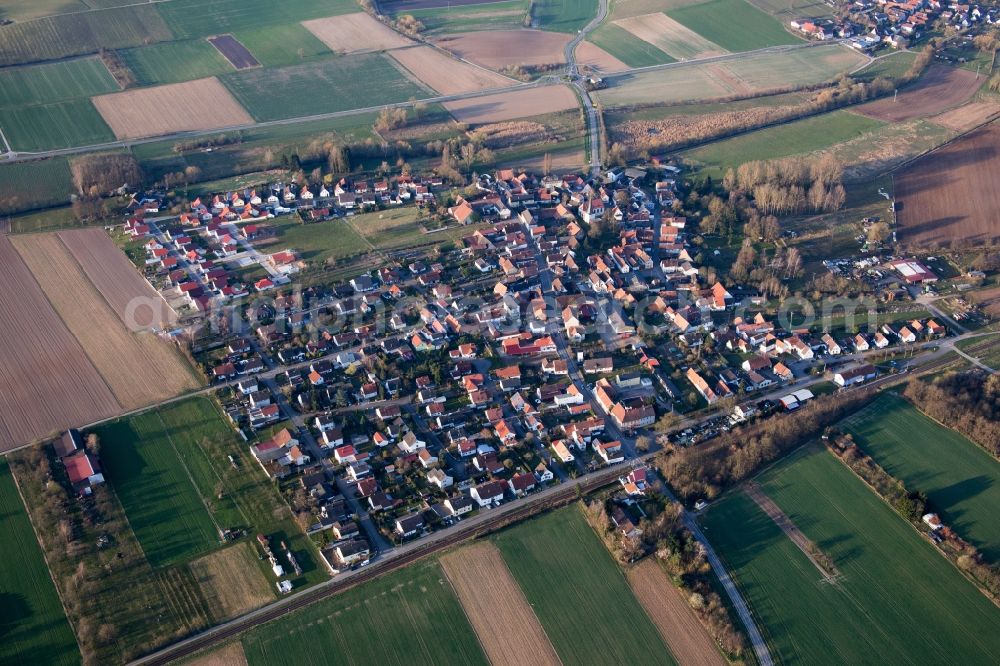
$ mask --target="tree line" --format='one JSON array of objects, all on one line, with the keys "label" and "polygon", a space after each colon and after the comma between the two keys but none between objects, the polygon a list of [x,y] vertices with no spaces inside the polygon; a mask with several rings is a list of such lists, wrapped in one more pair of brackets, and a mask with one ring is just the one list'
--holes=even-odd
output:
[{"label": "tree line", "polygon": [[920,410],[935,420],[961,433],[981,446],[994,456],[1000,457],[1000,375],[986,373],[978,369],[963,372],[947,374],[933,381],[913,378],[907,383],[903,395]]}]

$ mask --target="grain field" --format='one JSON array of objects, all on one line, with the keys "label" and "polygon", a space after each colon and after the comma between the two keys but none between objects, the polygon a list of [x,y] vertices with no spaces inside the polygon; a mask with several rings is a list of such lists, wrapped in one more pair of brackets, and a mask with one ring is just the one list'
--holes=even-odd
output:
[{"label": "grain field", "polygon": [[122,92],[103,95],[92,98],[93,103],[118,139],[130,139],[150,137],[195,130],[210,130],[242,125],[253,124],[254,120],[217,78],[211,77],[181,83],[134,89]]},{"label": "grain field", "polygon": [[672,585],[664,572],[653,558],[646,558],[626,572],[629,583],[637,598],[656,627],[681,666],[726,666],[727,662],[687,604],[681,592]]},{"label": "grain field", "polygon": [[198,387],[186,362],[173,346],[150,333],[131,333],[87,277],[78,263],[56,234],[35,234],[14,237],[13,243],[64,324],[76,338],[121,405],[126,409],[135,409]]},{"label": "grain field", "polygon": [[130,330],[164,329],[175,323],[176,315],[159,293],[155,291],[102,229],[92,228],[60,232],[59,237],[80,264],[87,276],[112,308]]},{"label": "grain field", "polygon": [[7,450],[71,426],[76,426],[112,416],[122,408],[78,342],[64,325],[7,236],[0,236],[0,372],[0,450]]},{"label": "grain field", "polygon": [[542,627],[495,546],[487,542],[481,542],[461,549],[444,556],[440,559],[443,570],[454,588],[485,652],[493,666],[521,666],[529,663],[535,666],[557,665],[561,663]]}]

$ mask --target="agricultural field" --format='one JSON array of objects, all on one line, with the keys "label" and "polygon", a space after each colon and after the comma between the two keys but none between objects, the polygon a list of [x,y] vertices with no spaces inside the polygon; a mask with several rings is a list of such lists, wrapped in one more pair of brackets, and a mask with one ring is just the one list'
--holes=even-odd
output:
[{"label": "agricultural field", "polygon": [[702,167],[711,169],[713,174],[724,172],[726,168],[735,167],[752,160],[766,160],[818,151],[878,130],[883,127],[885,123],[842,110],[832,112],[751,132],[723,140],[683,153],[685,159]]},{"label": "agricultural field", "polygon": [[528,116],[542,115],[579,107],[579,102],[574,92],[566,86],[554,85],[447,102],[443,105],[458,121],[476,124],[500,122]]},{"label": "agricultural field", "polygon": [[119,87],[101,60],[95,56],[52,63],[0,69],[0,107],[4,108],[37,105],[86,97],[119,90]]},{"label": "agricultural field", "polygon": [[159,294],[133,266],[102,229],[93,228],[82,230],[65,231],[58,234],[60,238],[82,267],[87,276],[111,307],[129,329],[135,331],[157,328],[162,329],[172,324],[175,316]]},{"label": "agricultural field", "polygon": [[1000,506],[1000,463],[980,447],[960,434],[936,423],[902,398],[890,393],[882,393],[875,402],[843,422],[842,426],[852,434],[857,444],[891,475],[901,480],[908,489],[926,493],[932,509],[962,537],[975,545],[990,562],[1000,561],[1000,522],[996,518],[996,507]]},{"label": "agricultural field", "polygon": [[[93,98],[94,104],[119,139],[142,138],[193,130],[208,130],[250,124],[254,121],[247,112],[229,93],[216,77],[148,88],[140,88]],[[258,69],[234,75],[257,73]]]},{"label": "agricultural field", "polygon": [[422,560],[402,569],[309,606],[293,614],[254,629],[243,637],[242,642],[247,661],[251,666],[263,666],[290,659],[301,665],[402,663],[418,665],[459,664],[488,664],[472,628],[450,585],[436,560]]},{"label": "agricultural field", "polygon": [[[511,66],[542,66],[565,63],[564,49],[571,39],[570,35],[536,30],[518,29],[519,30],[459,33],[442,36],[436,40],[437,45],[462,58],[492,69],[500,69]],[[593,44],[585,42],[578,46],[578,61],[606,72],[627,68],[623,63]]]},{"label": "agricultural field", "polygon": [[626,570],[626,576],[634,593],[672,652],[680,664],[698,666],[724,666],[728,663],[713,640],[695,615],[684,596],[684,592],[672,584],[664,571],[653,557],[647,557]]},{"label": "agricultural field", "polygon": [[[56,15],[22,23],[0,26],[0,66],[59,59],[77,55],[96,53],[101,48],[117,49],[170,40],[174,36],[154,4],[133,4],[126,7],[80,13]],[[204,13],[195,13],[192,17],[201,17]]]},{"label": "agricultural field", "polygon": [[120,410],[120,405],[77,341],[62,322],[6,235],[0,236],[0,294],[0,394],[13,398],[0,403],[0,449],[6,450],[63,429],[68,425],[85,423],[112,416]]},{"label": "agricultural field", "polygon": [[575,34],[589,23],[597,14],[597,0],[535,0],[530,6],[532,27],[564,33]]},{"label": "agricultural field", "polygon": [[380,249],[390,249],[396,247],[403,247],[426,242],[435,236],[426,237],[421,228],[418,211],[413,206],[399,208],[353,216],[345,219],[345,223],[373,247]]},{"label": "agricultural field", "polygon": [[301,24],[334,52],[344,54],[386,50],[414,45],[414,42],[363,12],[356,12],[306,21]]},{"label": "agricultural field", "polygon": [[0,661],[13,664],[43,663],[70,666],[81,663],[74,634],[68,622],[31,524],[23,505],[6,459],[0,459],[0,531],[5,536],[0,543],[0,561],[4,562],[0,570],[0,624],[3,628],[3,640],[0,644]]},{"label": "agricultural field", "polygon": [[207,3],[202,0],[171,0],[157,7],[177,39],[181,39],[221,34],[268,24],[289,23],[358,11],[358,5],[352,0],[287,0],[277,3],[267,0],[217,0]]},{"label": "agricultural field", "polygon": [[864,56],[837,45],[822,45],[788,52],[755,54],[722,62],[702,64],[692,63],[663,70],[605,77],[608,87],[597,91],[596,96],[606,108],[638,104],[664,104],[747,96],[771,90],[782,90],[794,87],[813,85],[831,80],[839,73],[849,71],[865,60]]},{"label": "agricultural field", "polygon": [[67,328],[76,338],[123,408],[134,409],[168,398],[199,386],[190,366],[173,345],[147,333],[132,333],[91,282],[59,236],[55,234],[33,234],[13,237],[12,242]]},{"label": "agricultural field", "polygon": [[412,97],[427,97],[427,91],[403,74],[391,60],[380,54],[359,54],[329,60],[275,69],[256,69],[230,74],[220,78],[256,120],[261,121],[307,116],[405,101]]},{"label": "agricultural field", "polygon": [[500,88],[515,85],[515,81],[499,74],[466,62],[457,60],[430,46],[419,46],[414,48],[401,49],[390,52],[390,56],[428,87],[443,95],[450,95],[478,90]]},{"label": "agricultural field", "polygon": [[977,102],[973,101],[935,116],[930,119],[933,123],[949,129],[960,131],[968,131],[990,120],[995,120],[1000,113],[1000,103],[993,101],[987,101]]},{"label": "agricultural field", "polygon": [[267,252],[275,252],[285,248],[293,248],[307,264],[317,267],[336,261],[368,252],[371,248],[367,241],[357,234],[352,227],[342,220],[336,219],[314,223],[304,224],[297,220],[275,220],[270,226],[278,233],[274,239],[258,245]]},{"label": "agricultural field", "polygon": [[880,77],[894,79],[904,75],[916,59],[916,54],[911,51],[894,51],[873,60],[870,64],[851,74],[851,79],[868,82]]},{"label": "agricultural field", "polygon": [[629,32],[636,38],[646,42],[678,60],[684,60],[726,54],[727,50],[699,35],[663,13],[655,13],[618,20],[614,23]]},{"label": "agricultural field", "polygon": [[495,540],[509,569],[532,606],[557,653],[564,663],[584,664],[601,663],[675,663],[655,627],[642,610],[623,575],[600,540],[586,522],[576,506],[550,513],[521,524],[498,535]]},{"label": "agricultural field", "polygon": [[239,616],[262,606],[274,600],[275,594],[260,567],[255,549],[251,542],[245,541],[230,547],[211,553],[191,562],[189,566],[215,619],[221,621]]},{"label": "agricultural field", "polygon": [[917,81],[894,97],[888,97],[858,106],[858,112],[876,118],[892,122],[900,122],[932,115],[958,105],[967,100],[980,88],[983,82],[972,72],[940,65],[932,65]]},{"label": "agricultural field", "polygon": [[614,23],[605,23],[588,35],[588,40],[613,57],[621,61],[630,67],[642,67],[675,62],[673,58],[651,44],[635,38],[633,34]]},{"label": "agricultural field", "polygon": [[994,122],[907,165],[895,174],[894,193],[898,208],[899,241],[911,247],[941,247],[990,243],[1000,236],[995,220],[1000,210],[1000,183],[994,175],[1000,171],[1000,125]]},{"label": "agricultural field", "polygon": [[1000,648],[1000,616],[994,606],[940,554],[839,461],[819,447],[809,447],[793,455],[758,478],[762,489],[829,559],[842,575],[831,583],[763,511],[741,491],[732,493],[712,507],[703,518],[707,535],[736,578],[762,628],[776,661],[827,664],[874,662],[891,663],[949,661],[986,664]]},{"label": "agricultural field", "polygon": [[491,663],[497,666],[516,666],[528,663],[544,666],[556,666],[561,663],[532,609],[510,573],[499,552],[491,542],[481,542],[463,548],[441,557],[440,563],[478,637]]},{"label": "agricultural field", "polygon": [[98,144],[114,140],[115,136],[92,102],[86,99],[78,99],[40,105],[0,108],[0,125],[13,151],[32,152],[71,147]]},{"label": "agricultural field", "polygon": [[225,34],[208,38],[209,43],[236,69],[246,69],[260,66],[260,63],[245,46],[231,34]]},{"label": "agricultural field", "polygon": [[424,34],[431,36],[449,33],[472,31],[510,30],[524,27],[524,21],[530,4],[529,0],[502,0],[498,2],[476,2],[457,5],[445,1],[431,0],[404,0],[400,2],[382,3],[383,10],[387,10],[395,16],[411,15],[421,21],[425,27]]},{"label": "agricultural field", "polygon": [[168,42],[119,51],[120,56],[141,85],[155,85],[188,81],[232,72],[234,68],[206,39],[189,40]]},{"label": "agricultural field", "polygon": [[299,23],[294,24],[272,25],[243,29],[234,33],[234,37],[247,47],[263,67],[279,67],[298,64],[318,58],[328,57],[333,54],[319,39]]},{"label": "agricultural field", "polygon": [[80,0],[36,0],[32,2],[25,2],[21,0],[0,0],[0,19],[6,19],[16,21],[25,21],[58,14],[85,10],[89,7]]},{"label": "agricultural field", "polygon": [[69,203],[69,196],[73,189],[72,181],[67,158],[60,157],[34,161],[0,164],[0,214],[9,214],[30,209]]},{"label": "agricultural field", "polygon": [[821,0],[748,0],[748,2],[762,11],[775,17],[783,23],[800,18],[806,18],[827,17],[831,15],[831,7]]},{"label": "agricultural field", "polygon": [[773,46],[789,44],[798,44],[802,41],[784,29],[781,23],[743,0],[710,0],[706,2],[692,5],[667,12],[669,17],[708,40],[732,52],[748,51]]}]

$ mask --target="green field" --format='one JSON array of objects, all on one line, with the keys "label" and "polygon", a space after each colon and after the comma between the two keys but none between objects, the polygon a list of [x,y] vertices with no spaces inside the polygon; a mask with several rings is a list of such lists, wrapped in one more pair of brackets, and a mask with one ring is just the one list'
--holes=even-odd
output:
[{"label": "green field", "polygon": [[0,164],[0,214],[7,214],[49,206],[69,203],[69,195],[73,189],[68,160],[60,157],[34,161]]},{"label": "green field", "polygon": [[308,60],[332,55],[331,51],[319,39],[299,23],[249,28],[237,32],[233,35],[248,48],[264,67],[275,67],[298,64]]},{"label": "green field", "polygon": [[336,260],[367,252],[371,249],[367,242],[349,225],[342,220],[335,219],[316,223],[304,224],[292,217],[281,220],[276,220],[270,225],[278,231],[277,240],[268,247],[268,252],[280,248],[291,248],[300,253],[300,257],[311,264],[320,265],[331,259]]},{"label": "green field", "polygon": [[926,492],[932,509],[961,536],[977,546],[989,561],[996,562],[1000,557],[1000,522],[995,514],[1000,504],[1000,463],[981,448],[958,433],[942,426],[925,416],[903,398],[884,392],[875,402],[843,422],[843,426],[851,433],[862,450],[869,454],[891,475],[901,480],[909,490]]},{"label": "green field", "polygon": [[78,59],[30,66],[8,68],[0,70],[0,107],[14,107],[55,102],[117,91],[119,87],[100,59],[96,57]]},{"label": "green field", "polygon": [[508,567],[533,608],[558,655],[567,664],[675,664],[657,631],[632,593],[628,583],[603,544],[584,519],[578,508],[573,506],[537,518],[505,531],[495,538]]},{"label": "green field", "polygon": [[534,0],[531,6],[532,26],[545,30],[575,34],[589,23],[597,14],[598,0]]},{"label": "green field", "polygon": [[424,560],[307,607],[283,618],[252,630],[242,640],[248,663],[252,666],[267,666],[277,663],[293,663],[305,665],[360,664],[397,664],[438,666],[444,664],[488,664],[464,612],[436,560]]},{"label": "green field", "polygon": [[871,663],[991,663],[1000,650],[1000,611],[847,468],[826,451],[811,447],[800,451],[759,477],[762,487],[800,529],[832,560],[842,576],[834,585],[823,581],[818,570],[759,508],[741,492],[732,493],[708,511],[704,518],[707,536],[726,561],[766,635],[776,662],[820,664]]},{"label": "green field", "polygon": [[755,8],[743,0],[712,0],[706,2],[685,7],[667,12],[668,16],[709,40],[732,52],[741,52],[779,45],[801,43],[801,41],[786,31],[774,18]]},{"label": "green field", "polygon": [[179,433],[171,432],[157,410],[101,426],[95,430],[100,439],[105,473],[124,508],[130,524],[150,564],[159,567],[188,560],[219,546],[220,540],[215,524],[195,484],[172,441],[173,437],[181,438]]},{"label": "green field", "polygon": [[16,21],[24,21],[62,13],[85,10],[89,7],[79,0],[33,0],[29,2],[22,0],[0,0],[0,19],[8,19]]},{"label": "green field", "polygon": [[807,18],[827,16],[832,15],[832,8],[821,0],[747,0],[753,5],[763,11],[779,18],[783,21],[800,18]]},{"label": "green field", "polygon": [[359,7],[354,0],[285,0],[281,3],[270,0],[213,0],[209,2],[202,0],[170,0],[159,5],[159,11],[177,38],[203,37],[271,24],[283,24],[359,11]]},{"label": "green field", "polygon": [[606,22],[597,29],[589,34],[588,40],[601,48],[631,67],[642,67],[673,62],[675,59],[646,41],[639,39],[616,24]]},{"label": "green field", "polygon": [[885,125],[884,122],[844,111],[830,113],[751,132],[717,142],[683,153],[686,159],[694,163],[719,171],[754,160],[767,160],[820,150],[857,137],[864,133],[876,130]]},{"label": "green field", "polygon": [[1000,334],[998,334],[959,341],[956,345],[959,349],[968,353],[968,348],[989,341],[993,343],[984,350],[968,355],[972,356],[988,366],[996,370],[1000,370]]},{"label": "green field", "polygon": [[883,77],[892,79],[902,76],[909,68],[917,57],[913,51],[895,51],[876,60],[866,67],[851,75],[852,79],[863,81],[871,81],[879,77]]},{"label": "green field", "polygon": [[0,663],[17,664],[46,664],[71,665],[80,663],[80,657],[73,632],[64,614],[62,606],[6,460],[0,461],[0,534],[4,535],[0,543],[0,609]]},{"label": "green field", "polygon": [[122,51],[118,52],[141,85],[153,85],[180,82],[233,72],[234,68],[206,39],[167,42]]},{"label": "green field", "polygon": [[40,105],[0,109],[0,126],[12,149],[16,151],[31,152],[101,143],[115,140],[115,136],[89,99],[79,99]]},{"label": "green field", "polygon": [[[451,33],[473,31],[518,29],[524,27],[524,21],[529,5],[529,0],[505,0],[505,1],[471,5],[463,5],[438,8],[417,9],[395,12],[395,15],[409,14],[420,20],[425,27],[424,33]],[[384,10],[392,11],[392,5],[383,5]]]},{"label": "green field", "polygon": [[129,47],[172,39],[172,33],[154,5],[136,4],[128,7],[72,14],[64,14],[0,27],[0,65],[17,64],[98,52],[100,47],[113,49]]},{"label": "green field", "polygon": [[342,111],[404,101],[412,97],[427,97],[430,93],[406,77],[382,54],[360,54],[277,69],[252,69],[219,77],[256,120],[264,121]]}]

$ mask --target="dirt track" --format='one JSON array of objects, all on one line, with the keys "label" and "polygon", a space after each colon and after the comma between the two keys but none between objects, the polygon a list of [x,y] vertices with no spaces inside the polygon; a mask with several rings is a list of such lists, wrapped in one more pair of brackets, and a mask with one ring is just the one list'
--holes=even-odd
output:
[{"label": "dirt track", "polygon": [[897,98],[888,97],[856,107],[858,112],[870,117],[891,122],[900,122],[933,115],[960,104],[970,98],[983,83],[974,72],[935,64],[930,67],[914,85],[899,93]]},{"label": "dirt track", "polygon": [[899,239],[905,246],[925,248],[963,246],[996,242],[1000,237],[1000,226],[997,222],[1000,212],[1000,123],[995,121],[989,125],[922,157],[895,175],[894,193],[898,208]]},{"label": "dirt track", "polygon": [[499,552],[491,542],[480,542],[450,553],[440,558],[442,568],[455,590],[483,648],[493,666],[522,666],[526,664],[541,666],[555,666],[561,662],[526,598],[509,571]]},{"label": "dirt track", "polygon": [[626,571],[626,576],[637,598],[669,647],[672,654],[682,666],[727,666],[719,650],[684,599],[682,592],[672,585],[664,572],[652,557],[647,557]]}]

